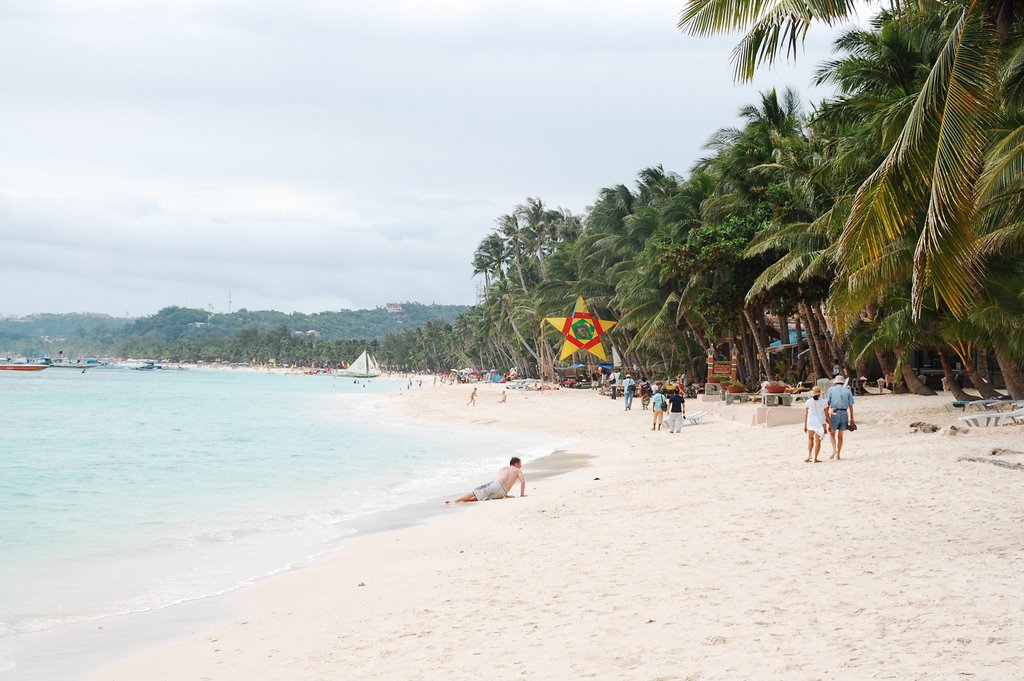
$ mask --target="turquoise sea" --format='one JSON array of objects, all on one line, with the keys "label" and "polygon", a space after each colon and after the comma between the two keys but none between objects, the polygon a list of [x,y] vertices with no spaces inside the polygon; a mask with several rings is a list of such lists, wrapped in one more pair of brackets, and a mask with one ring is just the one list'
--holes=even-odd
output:
[{"label": "turquoise sea", "polygon": [[517,454],[528,460],[551,452],[557,443],[487,437],[477,430],[461,432],[394,421],[389,408],[390,399],[429,400],[433,378],[414,379],[411,389],[406,379],[361,380],[248,371],[91,369],[87,372],[53,368],[33,374],[0,371],[0,672],[17,668],[17,640],[77,623],[154,610],[226,593],[273,573],[299,567],[338,547],[357,522],[380,512],[461,492],[466,484],[488,476],[509,456]]}]

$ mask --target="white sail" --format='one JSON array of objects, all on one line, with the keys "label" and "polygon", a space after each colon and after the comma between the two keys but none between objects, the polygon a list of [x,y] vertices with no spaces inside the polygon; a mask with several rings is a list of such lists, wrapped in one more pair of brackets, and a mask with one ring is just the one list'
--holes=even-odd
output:
[{"label": "white sail", "polygon": [[380,368],[375,359],[364,350],[356,360],[351,363],[347,369],[339,370],[338,374],[342,376],[361,378],[370,378],[382,375]]}]

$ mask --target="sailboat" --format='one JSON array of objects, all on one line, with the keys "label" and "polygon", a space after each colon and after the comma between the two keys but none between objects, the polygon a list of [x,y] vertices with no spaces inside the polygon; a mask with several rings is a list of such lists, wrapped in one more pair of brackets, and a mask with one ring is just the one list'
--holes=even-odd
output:
[{"label": "sailboat", "polygon": [[364,350],[356,360],[351,363],[347,369],[341,369],[336,373],[341,376],[360,378],[370,378],[382,376],[382,372],[375,359]]}]

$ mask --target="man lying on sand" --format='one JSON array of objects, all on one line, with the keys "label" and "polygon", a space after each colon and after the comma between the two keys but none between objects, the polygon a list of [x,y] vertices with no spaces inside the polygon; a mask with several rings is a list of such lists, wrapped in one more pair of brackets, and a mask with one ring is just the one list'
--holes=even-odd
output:
[{"label": "man lying on sand", "polygon": [[522,463],[520,457],[512,457],[508,465],[499,469],[498,478],[490,483],[486,483],[477,487],[473,490],[456,499],[445,501],[446,504],[480,501],[505,498],[517,479],[520,483],[520,497],[525,496],[525,479],[521,469]]}]

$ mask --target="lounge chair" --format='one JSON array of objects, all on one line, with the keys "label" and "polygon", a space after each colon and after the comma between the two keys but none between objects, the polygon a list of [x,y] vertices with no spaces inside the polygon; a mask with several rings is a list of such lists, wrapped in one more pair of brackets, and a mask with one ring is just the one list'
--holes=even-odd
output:
[{"label": "lounge chair", "polygon": [[973,408],[980,412],[998,411],[999,405],[1004,401],[993,399],[981,399],[967,402],[964,407],[964,412],[968,412]]},{"label": "lounge chair", "polygon": [[691,414],[684,417],[684,423],[690,425],[697,425],[702,424],[704,419],[708,413],[707,411],[700,411]]},{"label": "lounge chair", "polygon": [[965,408],[968,403],[967,401],[958,401],[947,402],[944,406],[947,412],[963,412]]},{"label": "lounge chair", "polygon": [[960,420],[974,427],[991,426],[1000,426],[1009,423],[1024,423],[1024,408],[1013,411],[1003,412],[983,412],[966,416],[959,417]]}]

